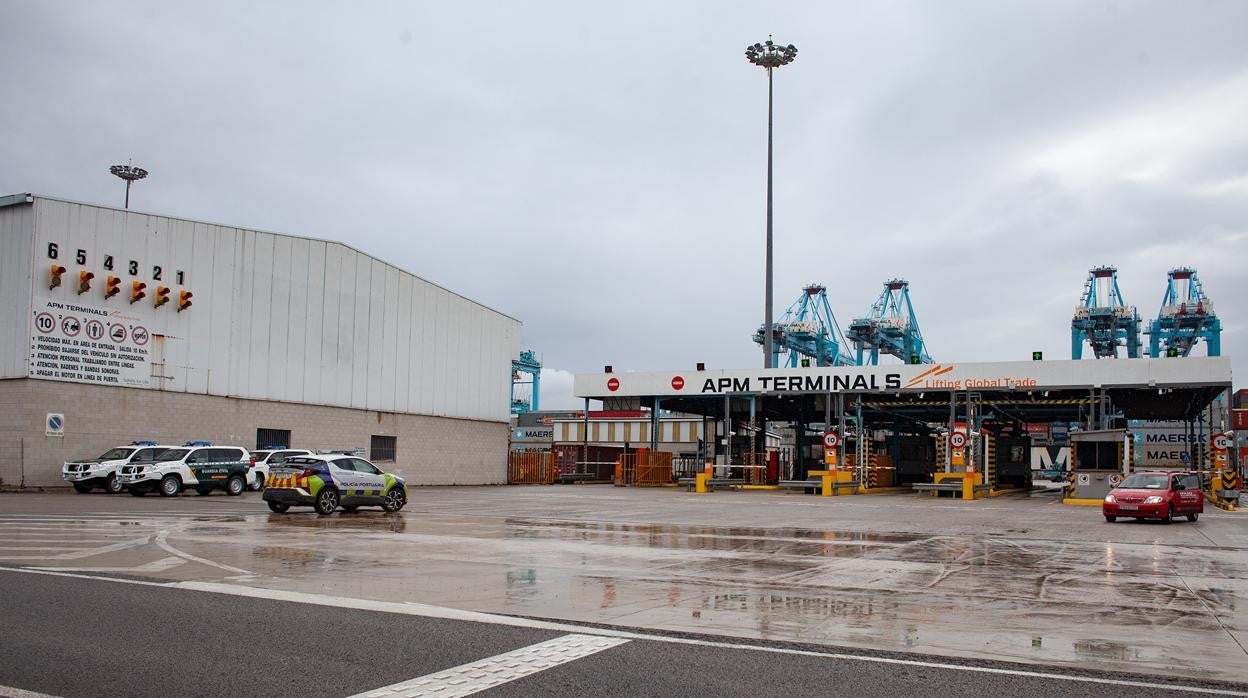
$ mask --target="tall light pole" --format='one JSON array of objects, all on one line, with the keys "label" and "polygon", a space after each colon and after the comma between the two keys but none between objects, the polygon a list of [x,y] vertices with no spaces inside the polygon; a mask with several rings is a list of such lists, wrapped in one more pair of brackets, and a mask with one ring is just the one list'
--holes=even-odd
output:
[{"label": "tall light pole", "polygon": [[764,43],[748,46],[745,52],[747,59],[753,64],[765,68],[768,76],[768,130],[767,153],[767,199],[766,232],[765,312],[764,327],[764,368],[773,368],[773,330],[772,317],[773,295],[773,110],[773,70],[790,63],[796,58],[797,50],[793,45],[779,46],[770,38]]},{"label": "tall light pole", "polygon": [[126,181],[125,208],[128,209],[129,195],[132,182],[145,178],[148,174],[147,170],[127,164],[125,165],[114,165],[110,167],[110,173]]}]

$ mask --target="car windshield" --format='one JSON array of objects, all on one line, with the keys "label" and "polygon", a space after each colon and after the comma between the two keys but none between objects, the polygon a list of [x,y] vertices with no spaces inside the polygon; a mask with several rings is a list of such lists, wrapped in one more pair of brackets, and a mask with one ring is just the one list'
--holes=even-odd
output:
[{"label": "car windshield", "polygon": [[1165,489],[1169,478],[1165,475],[1149,475],[1138,474],[1128,476],[1119,487],[1126,489]]},{"label": "car windshield", "polygon": [[185,456],[189,451],[189,449],[169,449],[156,456],[155,461],[170,461],[179,460]]},{"label": "car windshield", "polygon": [[320,464],[324,461],[318,459],[303,457],[291,457],[286,459],[282,465],[289,466],[307,466]]},{"label": "car windshield", "polygon": [[127,458],[133,453],[135,449],[127,448],[114,448],[105,453],[100,456],[100,460],[118,460]]},{"label": "car windshield", "polygon": [[252,455],[256,462],[261,462],[265,460],[272,451],[251,451]]}]

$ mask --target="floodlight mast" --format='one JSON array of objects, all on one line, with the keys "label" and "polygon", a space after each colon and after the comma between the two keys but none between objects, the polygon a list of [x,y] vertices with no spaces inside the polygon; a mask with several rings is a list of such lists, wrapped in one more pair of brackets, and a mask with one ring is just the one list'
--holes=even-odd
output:
[{"label": "floodlight mast", "polygon": [[745,55],[752,64],[766,69],[768,77],[768,130],[767,153],[766,263],[765,282],[764,353],[764,368],[774,368],[773,341],[775,331],[772,314],[773,298],[773,85],[773,70],[794,61],[798,50],[793,45],[779,46],[770,37],[765,43],[756,43],[746,48]]},{"label": "floodlight mast", "polygon": [[110,166],[110,173],[126,181],[125,204],[124,208],[128,209],[130,189],[132,182],[145,178],[149,174],[147,170],[129,164],[123,165],[118,165]]}]

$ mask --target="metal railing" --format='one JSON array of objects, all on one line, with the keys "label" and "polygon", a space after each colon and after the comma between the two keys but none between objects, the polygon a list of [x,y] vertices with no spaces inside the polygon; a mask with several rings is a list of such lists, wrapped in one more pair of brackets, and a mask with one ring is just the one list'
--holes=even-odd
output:
[{"label": "metal railing", "polygon": [[618,478],[616,484],[620,486],[661,486],[674,482],[673,457],[672,452],[661,452],[643,451],[621,455],[617,461]]},{"label": "metal railing", "polygon": [[514,452],[509,454],[508,465],[508,484],[554,484],[555,478],[554,455],[549,452]]}]

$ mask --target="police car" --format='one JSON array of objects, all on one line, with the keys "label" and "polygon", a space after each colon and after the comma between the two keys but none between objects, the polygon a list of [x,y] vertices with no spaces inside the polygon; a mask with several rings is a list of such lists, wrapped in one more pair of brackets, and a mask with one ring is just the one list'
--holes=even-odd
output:
[{"label": "police car", "polygon": [[80,460],[63,464],[62,476],[78,493],[87,493],[98,487],[103,488],[106,492],[116,494],[124,490],[124,485],[117,477],[117,468],[132,462],[152,460],[161,452],[172,447],[160,445],[153,441],[134,441],[130,445],[111,449],[97,458]]},{"label": "police car", "polygon": [[269,446],[262,450],[251,451],[254,462],[254,466],[248,484],[253,490],[261,490],[272,466],[282,463],[290,456],[312,455],[310,451],[302,449],[290,449],[284,446]]},{"label": "police car", "polygon": [[241,447],[219,447],[205,441],[192,441],[181,447],[168,448],[149,461],[133,462],[119,468],[118,478],[133,496],[142,496],[148,492],[157,491],[163,496],[176,496],[184,489],[192,489],[201,495],[208,495],[215,489],[224,489],[230,495],[240,495],[246,489],[249,472],[253,464],[250,454]]},{"label": "police car", "polygon": [[407,492],[404,480],[394,475],[384,472],[368,461],[358,457],[333,453],[290,457],[282,464],[271,467],[262,496],[272,512],[285,513],[293,506],[311,506],[321,515],[332,514],[340,505],[346,512],[353,512],[361,506],[381,506],[386,512],[398,512],[406,503]]}]

